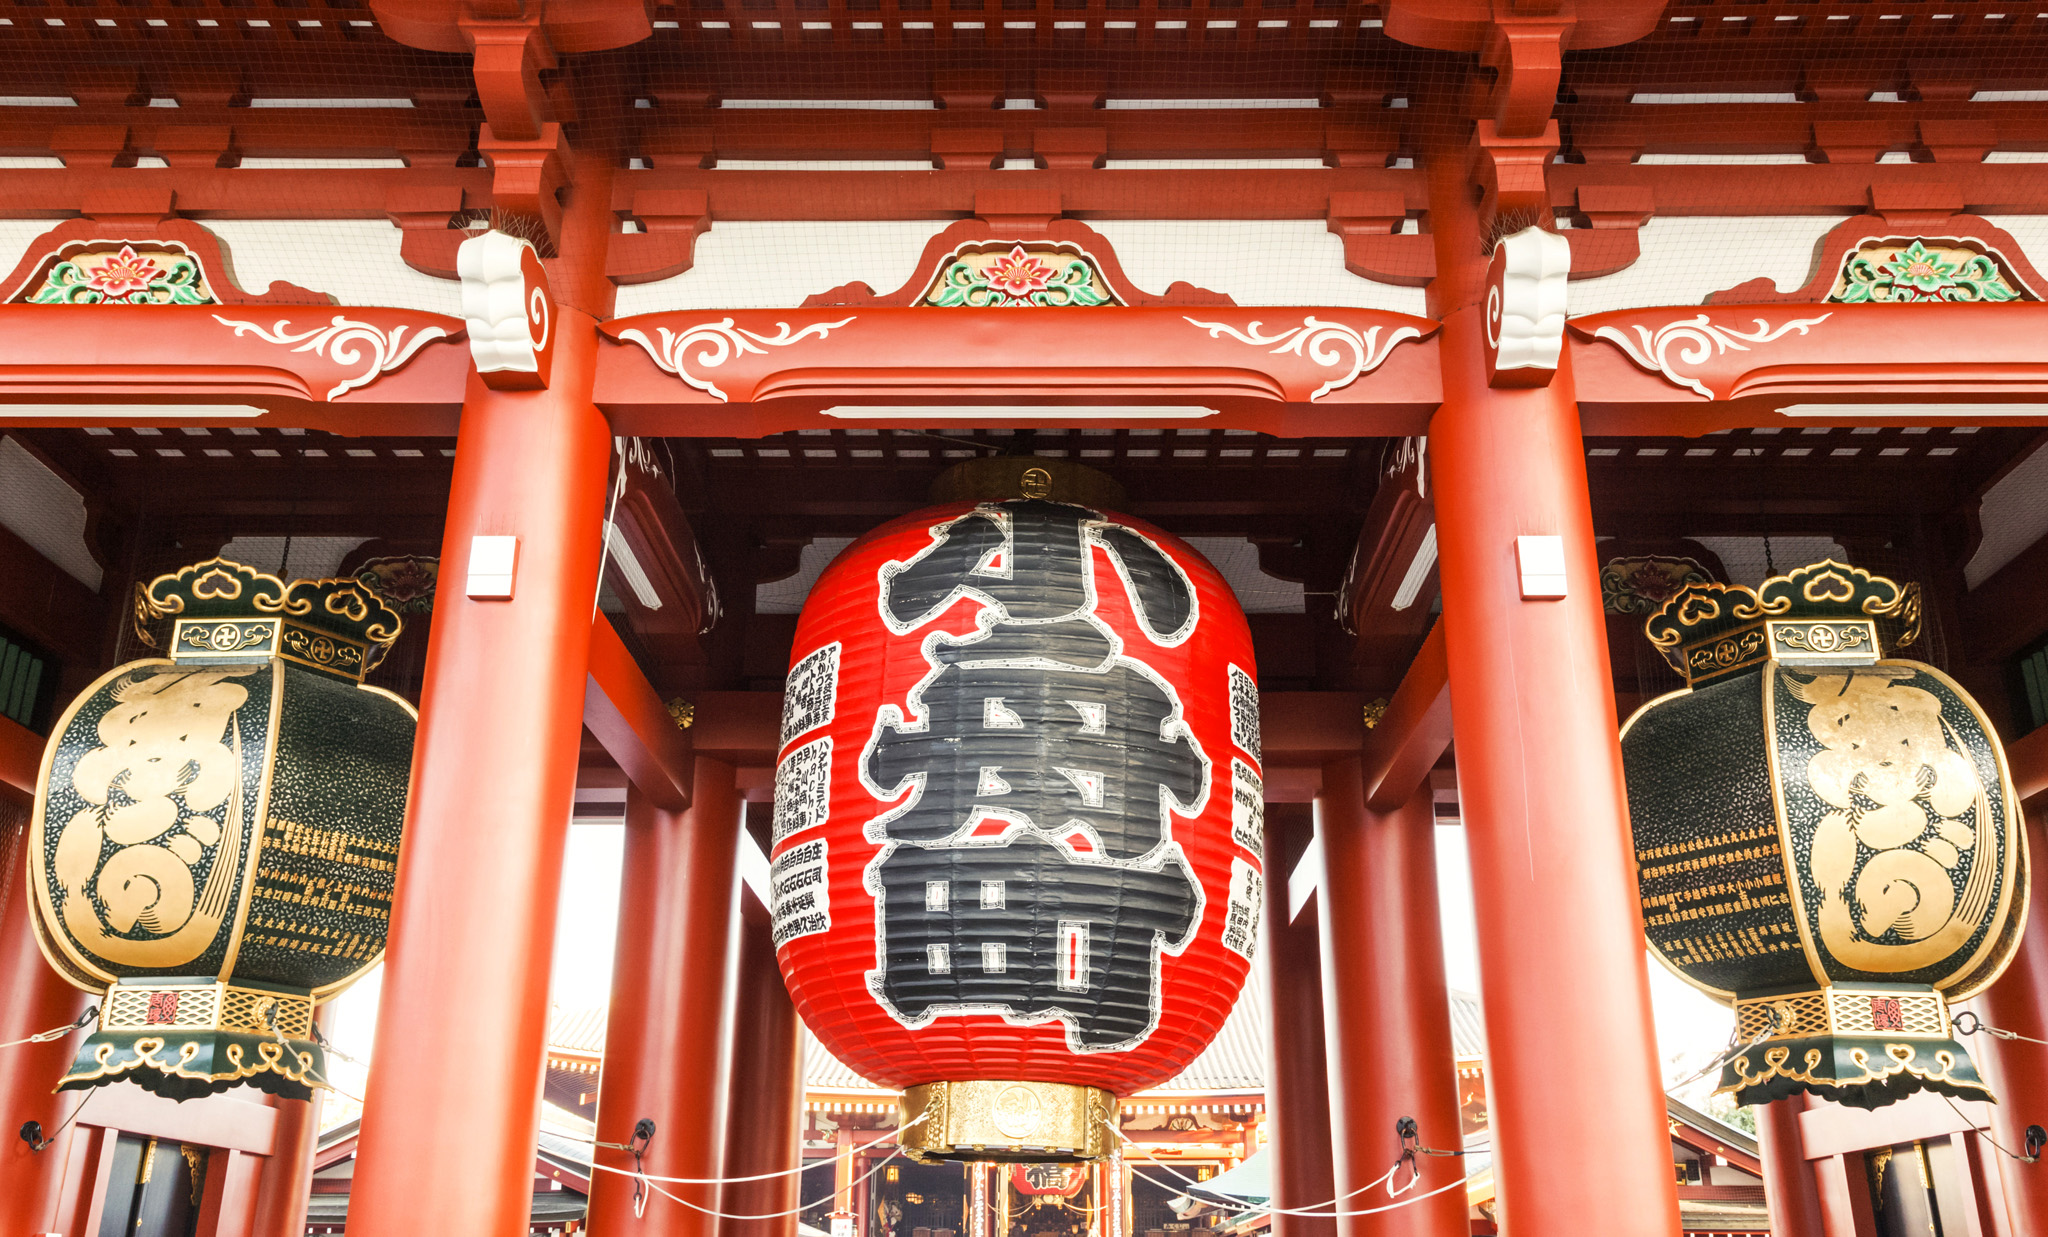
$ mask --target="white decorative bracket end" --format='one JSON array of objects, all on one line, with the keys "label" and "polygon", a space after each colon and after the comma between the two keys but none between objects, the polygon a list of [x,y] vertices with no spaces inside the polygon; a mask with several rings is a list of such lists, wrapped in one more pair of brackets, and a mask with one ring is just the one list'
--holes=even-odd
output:
[{"label": "white decorative bracket end", "polygon": [[1558,368],[1563,347],[1571,254],[1569,242],[1558,234],[1531,227],[1501,240],[1496,246],[1489,271],[1485,315],[1489,385],[1497,387],[1546,387]]},{"label": "white decorative bracket end", "polygon": [[554,308],[544,267],[532,244],[494,229],[462,242],[457,251],[457,269],[461,281],[463,310],[473,361],[486,384],[496,389],[536,389],[548,386],[554,341]]}]

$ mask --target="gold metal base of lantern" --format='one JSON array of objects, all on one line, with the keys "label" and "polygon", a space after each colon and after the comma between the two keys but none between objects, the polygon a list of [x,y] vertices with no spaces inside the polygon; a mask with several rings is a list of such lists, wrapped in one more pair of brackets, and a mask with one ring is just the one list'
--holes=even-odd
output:
[{"label": "gold metal base of lantern", "polygon": [[1842,983],[1812,990],[1737,999],[1737,1039],[1747,1042],[1763,1035],[1764,1042],[1825,1036],[1948,1039],[1952,1033],[1949,1011],[1942,994],[1923,986]]},{"label": "gold metal base of lantern", "polygon": [[925,1084],[907,1089],[901,1098],[901,1145],[908,1156],[921,1162],[956,1160],[1016,1162],[1073,1162],[1106,1159],[1114,1150],[1118,1098],[1104,1089],[1082,1085],[1038,1082],[974,1080]]}]

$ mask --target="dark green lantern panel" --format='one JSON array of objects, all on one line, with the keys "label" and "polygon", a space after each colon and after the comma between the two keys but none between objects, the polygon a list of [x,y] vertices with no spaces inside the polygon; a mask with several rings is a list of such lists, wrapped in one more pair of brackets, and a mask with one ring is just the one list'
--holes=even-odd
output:
[{"label": "dark green lantern panel", "polygon": [[403,699],[359,681],[399,634],[401,618],[356,579],[283,581],[218,557],[155,580],[137,598],[137,625],[170,618],[170,658],[130,662],[101,677],[62,715],[46,754],[30,833],[36,926],[47,957],[72,983],[103,994],[99,1026],[59,1085],[78,1090],[128,1078],[174,1100],[209,1094],[243,1083],[296,1099],[325,1084],[326,1058],[312,1037],[313,1006],[345,988],[381,959],[406,807],[416,713]]},{"label": "dark green lantern panel", "polygon": [[1645,930],[1653,954],[1689,983],[1735,1007],[1741,1049],[1726,1063],[1719,1088],[1747,1105],[1806,1091],[1856,1107],[1876,1108],[1923,1089],[1980,1099],[1993,1098],[1952,1030],[1948,1005],[1992,983],[2015,951],[2025,914],[2027,859],[2019,809],[1996,733],[1968,694],[1932,665],[1880,657],[1884,634],[1917,626],[1916,596],[1889,580],[1825,560],[1749,588],[1690,583],[1647,621],[1647,634],[1687,677],[1689,688],[1649,702],[1623,726],[1622,740]]}]

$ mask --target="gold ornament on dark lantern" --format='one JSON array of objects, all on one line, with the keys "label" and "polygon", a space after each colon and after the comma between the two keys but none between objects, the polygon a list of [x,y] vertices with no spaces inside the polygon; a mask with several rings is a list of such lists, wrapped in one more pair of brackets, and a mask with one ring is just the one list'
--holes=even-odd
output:
[{"label": "gold ornament on dark lantern", "polygon": [[1996,733],[1970,695],[1933,665],[1882,657],[1881,642],[1918,634],[1918,592],[1830,559],[1767,580],[1757,588],[1691,582],[1648,618],[1646,633],[1687,676],[1689,688],[1653,700],[1628,720],[1622,738],[1645,929],[1653,954],[1692,985],[1736,1007],[1739,1047],[1725,1063],[1720,1088],[1747,1105],[1805,1091],[1872,1109],[1922,1089],[1979,1099],[1992,1097],[1954,1033],[1948,1008],[1994,981],[2014,953],[2025,914],[2028,860],[2019,807]]},{"label": "gold ornament on dark lantern", "polygon": [[75,1090],[127,1079],[173,1099],[191,1098],[245,1083],[296,1099],[325,1084],[325,1056],[312,1037],[313,1006],[348,986],[382,957],[405,811],[416,715],[409,703],[360,679],[401,631],[400,617],[355,579],[284,581],[218,557],[156,579],[138,596],[138,622],[170,620],[168,658],[130,662],[103,675],[64,711],[46,751],[29,837],[35,924],[47,958],[73,984],[103,994],[99,1026],[59,1085]]}]

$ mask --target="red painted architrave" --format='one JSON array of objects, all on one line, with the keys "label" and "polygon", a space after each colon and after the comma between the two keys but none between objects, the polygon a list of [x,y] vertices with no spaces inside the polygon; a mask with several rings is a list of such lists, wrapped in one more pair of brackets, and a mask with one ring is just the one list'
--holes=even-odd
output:
[{"label": "red painted architrave", "polygon": [[1707,305],[1742,304],[1822,303],[1830,295],[1848,257],[1864,247],[1921,242],[1961,247],[1991,257],[2026,300],[2040,301],[2048,291],[2048,280],[2030,263],[2017,237],[1977,215],[1953,214],[1939,222],[1903,226],[1875,213],[1851,217],[1825,235],[1818,248],[1819,261],[1809,282],[1794,291],[1779,293],[1770,277],[1760,277],[1706,297]]},{"label": "red painted architrave", "polygon": [[[1260,695],[1262,757],[1268,770],[1289,767],[1316,767],[1341,756],[1357,753],[1369,734],[1361,718],[1366,696],[1356,692],[1262,691]],[[689,733],[694,753],[745,764],[772,765],[780,749],[781,693],[730,691],[696,692],[698,720]]]},{"label": "red painted architrave", "polygon": [[[2028,402],[2030,410],[1996,417],[1999,424],[2047,424],[2048,364],[2037,343],[2048,324],[2048,303],[1675,306],[1624,310],[1571,319],[1569,340],[1586,434],[1697,433],[1743,425],[1923,424],[1927,417],[1858,415],[1858,407],[1873,400],[1901,404]],[[1778,416],[1785,405],[1842,403],[1841,418]]]},{"label": "red painted architrave", "polygon": [[[816,412],[835,405],[959,405],[962,401],[1038,405],[1198,405],[1225,415],[1207,424],[1257,424],[1276,433],[1416,434],[1439,395],[1430,320],[1381,310],[1320,307],[1167,307],[1034,309],[844,308],[802,310],[674,311],[612,320],[600,328],[612,344],[601,352],[595,396],[621,433],[751,435],[817,422]],[[926,425],[930,418],[907,406],[900,417],[860,420],[864,424]]]},{"label": "red painted architrave", "polygon": [[[0,305],[0,425],[139,424],[284,424],[329,429],[342,434],[452,435],[471,368],[462,319],[417,311],[353,306],[252,306]],[[169,416],[151,404],[251,405],[267,411],[265,418]],[[83,404],[76,418],[51,413],[50,405]],[[10,409],[9,405],[38,405],[33,414]],[[127,416],[107,406],[137,405]]]},{"label": "red painted architrave", "polygon": [[[652,34],[647,5],[640,0],[578,0],[574,3],[547,6],[540,23],[554,50],[567,53],[605,51],[639,42]],[[478,7],[460,0],[373,0],[369,6],[382,32],[401,44],[432,51],[461,53],[471,51],[471,40],[462,27],[462,18]]]},{"label": "red painted architrave", "polygon": [[59,225],[29,243],[20,262],[0,285],[0,301],[24,303],[67,249],[77,252],[85,245],[162,245],[182,249],[200,264],[209,290],[224,305],[331,305],[332,296],[283,281],[272,282],[262,294],[243,290],[235,278],[230,258],[216,235],[199,224],[179,219],[165,219],[154,223],[134,225],[75,218]]},{"label": "red painted architrave", "polygon": [[45,739],[8,718],[0,717],[0,785],[12,790],[23,800],[33,796],[46,743]]},{"label": "red painted architrave", "polygon": [[1059,218],[1034,228],[1001,228],[975,218],[952,225],[928,242],[906,282],[892,293],[878,294],[864,282],[855,281],[809,297],[802,304],[805,309],[839,306],[908,307],[917,305],[955,255],[968,248],[981,249],[1012,245],[1058,247],[1078,252],[1094,266],[1118,302],[1125,306],[1235,306],[1229,295],[1198,288],[1183,281],[1175,281],[1161,294],[1144,293],[1129,279],[1108,239],[1084,224]]},{"label": "red painted architrave", "polygon": [[692,798],[691,747],[686,733],[676,726],[657,690],[651,685],[619,637],[608,616],[599,613],[591,625],[588,680],[585,693],[584,724],[622,768],[634,786],[665,811],[679,811],[689,806]]}]

